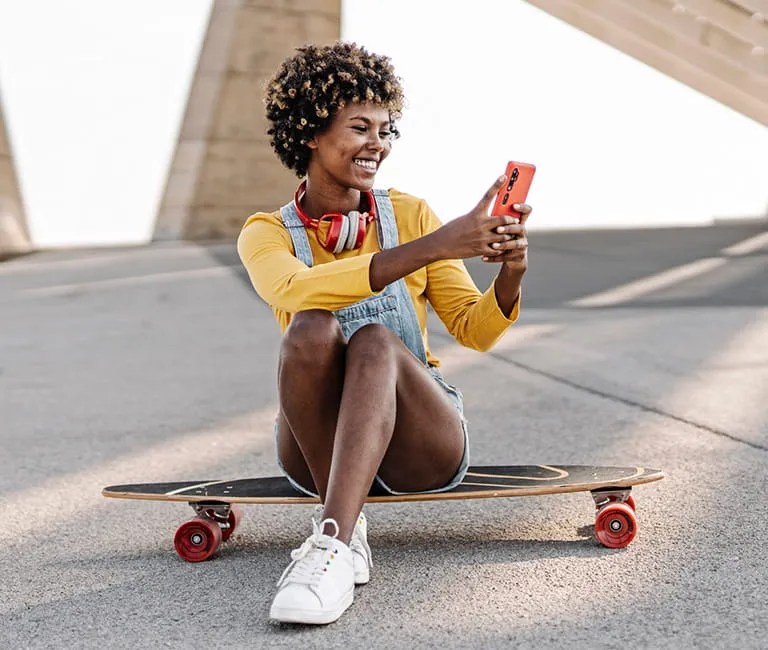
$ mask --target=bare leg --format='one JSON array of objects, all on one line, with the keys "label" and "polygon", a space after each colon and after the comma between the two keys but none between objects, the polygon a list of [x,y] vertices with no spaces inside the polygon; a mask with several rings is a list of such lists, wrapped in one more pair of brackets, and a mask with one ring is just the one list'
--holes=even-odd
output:
[{"label": "bare leg", "polygon": [[357,517],[377,472],[388,485],[399,491],[417,491],[437,488],[447,483],[455,474],[464,453],[464,437],[459,416],[452,402],[418,359],[383,325],[368,325],[357,331],[346,345],[335,317],[328,312],[313,310],[297,314],[285,335],[280,356],[279,385],[281,409],[278,447],[281,460],[289,474],[303,486],[316,489],[325,505],[325,516],[338,521],[340,541],[348,543]]},{"label": "bare leg", "polygon": [[339,527],[339,539],[347,541],[377,471],[389,486],[400,491],[417,491],[438,488],[449,482],[456,473],[464,454],[464,436],[459,415],[451,401],[419,360],[384,325],[367,325],[351,336],[347,349],[345,377],[333,451],[324,516],[337,520]]},{"label": "bare leg", "polygon": [[292,478],[308,489],[316,491],[324,503],[333,449],[334,439],[344,379],[346,344],[339,325],[332,313],[321,310],[308,310],[295,315],[282,340],[278,372],[278,386],[280,405],[278,440],[278,451],[281,461]]}]

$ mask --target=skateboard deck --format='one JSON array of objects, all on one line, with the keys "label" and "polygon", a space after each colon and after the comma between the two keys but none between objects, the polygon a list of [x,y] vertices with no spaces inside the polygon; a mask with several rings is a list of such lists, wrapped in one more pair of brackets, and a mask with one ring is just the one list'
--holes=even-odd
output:
[{"label": "skateboard deck", "polygon": [[[366,499],[368,503],[448,500],[482,498],[530,496],[584,491],[592,493],[597,511],[595,533],[599,543],[612,548],[626,547],[634,538],[637,528],[635,501],[631,494],[632,486],[653,482],[665,478],[662,470],[635,467],[568,465],[524,465],[520,466],[471,466],[461,484],[446,492],[398,495],[387,494],[374,486]],[[284,476],[227,480],[201,480],[195,481],[116,485],[106,487],[101,491],[105,497],[116,498],[189,502],[197,514],[196,518],[183,524],[177,531],[175,541],[176,550],[184,560],[201,561],[209,558],[222,541],[226,541],[235,530],[242,516],[238,504],[304,504],[319,503],[319,499],[297,491]]]}]

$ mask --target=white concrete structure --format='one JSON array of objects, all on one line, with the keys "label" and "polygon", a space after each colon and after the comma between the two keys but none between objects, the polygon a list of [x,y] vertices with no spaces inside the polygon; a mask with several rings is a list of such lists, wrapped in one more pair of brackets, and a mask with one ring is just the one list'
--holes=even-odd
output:
[{"label": "white concrete structure", "polygon": [[477,0],[455,12],[436,0],[418,3],[390,0],[384,9],[378,3],[298,0],[135,0],[131,3],[45,0],[0,0],[0,200],[0,255],[28,248],[145,243],[153,239],[232,237],[250,212],[276,208],[289,196],[297,179],[281,168],[266,144],[260,85],[292,47],[306,41],[354,40],[392,57],[405,84],[409,102],[401,126],[403,134],[378,181],[427,198],[444,220],[460,215],[473,204],[510,157],[535,162],[539,169],[529,200],[537,208],[530,228],[597,227],[708,223],[714,218],[760,217],[768,207],[768,45],[767,0],[507,0]]}]

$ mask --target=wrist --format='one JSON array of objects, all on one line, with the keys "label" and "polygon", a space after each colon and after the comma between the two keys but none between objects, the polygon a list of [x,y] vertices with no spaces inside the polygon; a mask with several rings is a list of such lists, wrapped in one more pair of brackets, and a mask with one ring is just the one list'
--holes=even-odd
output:
[{"label": "wrist", "polygon": [[447,258],[442,241],[442,237],[440,233],[440,228],[424,236],[420,240],[424,248],[424,253],[428,264]]},{"label": "wrist", "polygon": [[526,270],[524,267],[521,268],[520,264],[513,262],[502,262],[499,274],[511,280],[515,280],[521,282]]}]

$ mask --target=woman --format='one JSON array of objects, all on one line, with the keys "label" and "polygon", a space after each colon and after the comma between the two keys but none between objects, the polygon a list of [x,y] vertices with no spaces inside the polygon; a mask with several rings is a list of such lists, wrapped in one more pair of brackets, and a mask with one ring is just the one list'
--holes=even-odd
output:
[{"label": "woman", "polygon": [[[293,554],[280,582],[269,615],[279,621],[322,624],[336,620],[353,601],[355,584],[367,583],[372,563],[362,505],[370,490],[394,494],[444,491],[460,483],[469,465],[468,439],[460,392],[445,382],[426,339],[427,301],[459,343],[480,351],[490,349],[518,317],[521,281],[527,265],[525,225],[510,217],[488,217],[489,206],[505,179],[499,177],[472,211],[443,225],[424,201],[396,190],[373,189],[376,173],[390,152],[403,102],[402,88],[388,58],[340,41],[332,46],[299,48],[281,66],[268,85],[265,99],[271,144],[281,161],[302,180],[292,201],[275,213],[257,213],[247,220],[238,239],[238,252],[256,291],[271,306],[283,333],[278,366],[279,411],[275,427],[277,460],[292,484],[303,493],[320,496],[322,517],[313,520],[313,534]],[[481,294],[461,260],[477,256],[501,266],[492,288]],[[531,208],[517,205],[525,221]],[[425,164],[439,164],[426,153]]]}]

